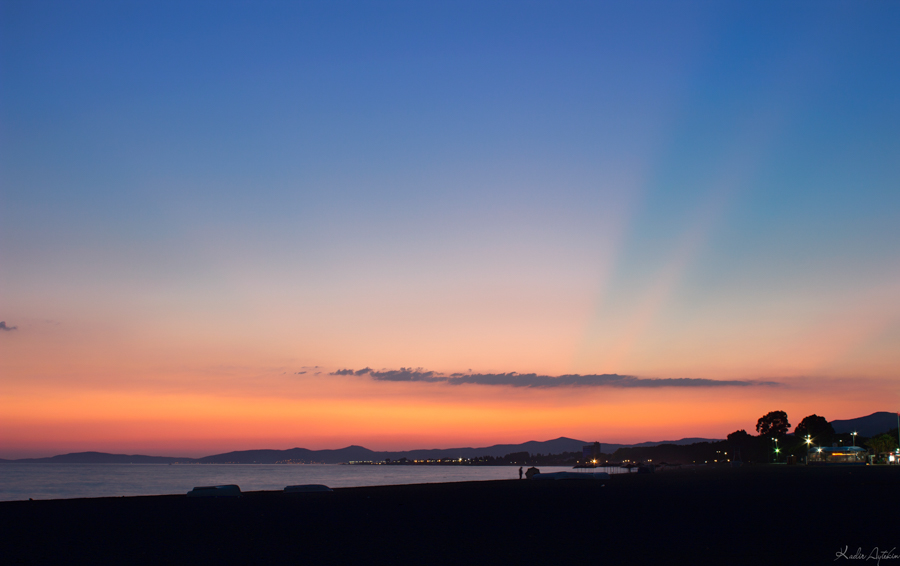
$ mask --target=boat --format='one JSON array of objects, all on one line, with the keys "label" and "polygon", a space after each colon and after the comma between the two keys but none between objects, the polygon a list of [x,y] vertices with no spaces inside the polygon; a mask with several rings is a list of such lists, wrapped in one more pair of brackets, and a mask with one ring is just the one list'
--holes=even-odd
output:
[{"label": "boat", "polygon": [[216,498],[221,497],[241,497],[242,495],[240,488],[236,485],[231,484],[228,485],[196,487],[187,493],[187,497],[212,497]]}]

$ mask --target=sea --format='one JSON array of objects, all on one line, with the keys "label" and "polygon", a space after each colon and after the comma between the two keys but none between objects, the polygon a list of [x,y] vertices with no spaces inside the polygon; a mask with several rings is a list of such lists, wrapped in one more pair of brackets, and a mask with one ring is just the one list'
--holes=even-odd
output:
[{"label": "sea", "polygon": [[[308,484],[322,484],[331,487],[350,487],[518,479],[518,466],[388,465],[285,464],[94,464],[13,463],[0,465],[0,501],[183,494],[198,486],[237,484],[243,491],[280,490],[289,485]],[[541,472],[573,471],[571,467],[541,466]],[[626,468],[594,468],[609,473],[628,473]]]}]

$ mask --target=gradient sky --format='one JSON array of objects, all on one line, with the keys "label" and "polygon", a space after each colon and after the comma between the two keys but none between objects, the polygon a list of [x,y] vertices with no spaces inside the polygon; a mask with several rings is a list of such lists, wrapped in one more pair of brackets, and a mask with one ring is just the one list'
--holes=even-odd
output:
[{"label": "gradient sky", "polygon": [[[792,425],[813,412],[835,420],[900,408],[900,4],[893,2],[34,2],[2,0],[0,16],[0,321],[0,457],[42,456],[82,450],[199,456],[245,448],[337,448],[354,442],[376,450],[482,445],[566,436],[604,442],[632,442],[698,436],[721,438],[772,410],[787,410]],[[634,375],[627,385],[605,378],[542,376]]]}]

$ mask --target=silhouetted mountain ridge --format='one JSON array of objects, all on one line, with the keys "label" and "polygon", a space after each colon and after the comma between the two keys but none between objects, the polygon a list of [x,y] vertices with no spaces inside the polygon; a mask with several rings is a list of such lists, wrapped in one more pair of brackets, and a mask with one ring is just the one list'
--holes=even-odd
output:
[{"label": "silhouetted mountain ridge", "polygon": [[[0,463],[115,463],[156,464],[179,463],[230,463],[253,464],[296,463],[320,463],[335,464],[353,461],[382,461],[386,459],[397,460],[404,457],[411,460],[459,458],[472,458],[484,456],[500,457],[517,452],[528,452],[532,454],[559,454],[565,452],[581,453],[583,447],[593,442],[561,437],[553,440],[543,441],[530,441],[519,444],[503,444],[480,448],[466,447],[443,449],[421,449],[405,451],[373,451],[361,446],[353,445],[338,449],[312,450],[298,447],[284,450],[268,449],[235,451],[198,458],[111,454],[96,452],[73,453],[44,458],[33,458],[14,460],[0,460]],[[653,446],[665,443],[684,445],[699,442],[715,442],[711,439],[688,438],[675,441],[647,442],[633,445],[613,444],[600,444],[603,453],[612,453],[618,448],[632,446]]]},{"label": "silhouetted mountain ridge", "polygon": [[844,433],[857,432],[862,436],[869,437],[883,433],[898,426],[898,415],[894,412],[877,412],[870,415],[853,419],[829,421],[836,433],[840,434]]},{"label": "silhouetted mountain ridge", "polygon": [[113,454],[98,452],[80,452],[41,458],[33,458],[13,460],[0,460],[0,463],[88,463],[92,464],[101,463],[115,463],[160,464],[190,462],[196,462],[198,459],[156,456]]},{"label": "silhouetted mountain ridge", "polygon": [[360,446],[352,445],[341,449],[312,450],[301,448],[295,448],[284,450],[271,449],[238,451],[209,456],[197,460],[201,463],[288,463],[292,462],[315,463],[340,463],[352,461],[366,461],[378,459],[377,453]]}]

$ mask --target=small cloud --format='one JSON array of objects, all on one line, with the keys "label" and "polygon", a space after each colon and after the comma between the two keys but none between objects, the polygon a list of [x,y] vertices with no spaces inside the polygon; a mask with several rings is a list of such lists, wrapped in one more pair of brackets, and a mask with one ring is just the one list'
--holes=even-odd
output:
[{"label": "small cloud", "polygon": [[434,382],[446,381],[449,379],[438,372],[430,371],[426,371],[422,368],[401,368],[398,370],[374,371],[367,368],[364,373],[356,372],[356,375],[363,375],[367,373],[374,379],[380,381],[411,381]]},{"label": "small cloud", "polygon": [[300,372],[295,372],[295,375],[300,375],[308,373],[305,371],[298,371]]},{"label": "small cloud", "polygon": [[0,330],[7,331],[12,331],[17,329],[17,326],[7,326],[5,322],[6,321],[0,321]]},{"label": "small cloud", "polygon": [[333,375],[337,376],[344,375],[354,375],[354,370],[350,369],[340,369],[338,370],[329,374],[329,375]]}]

